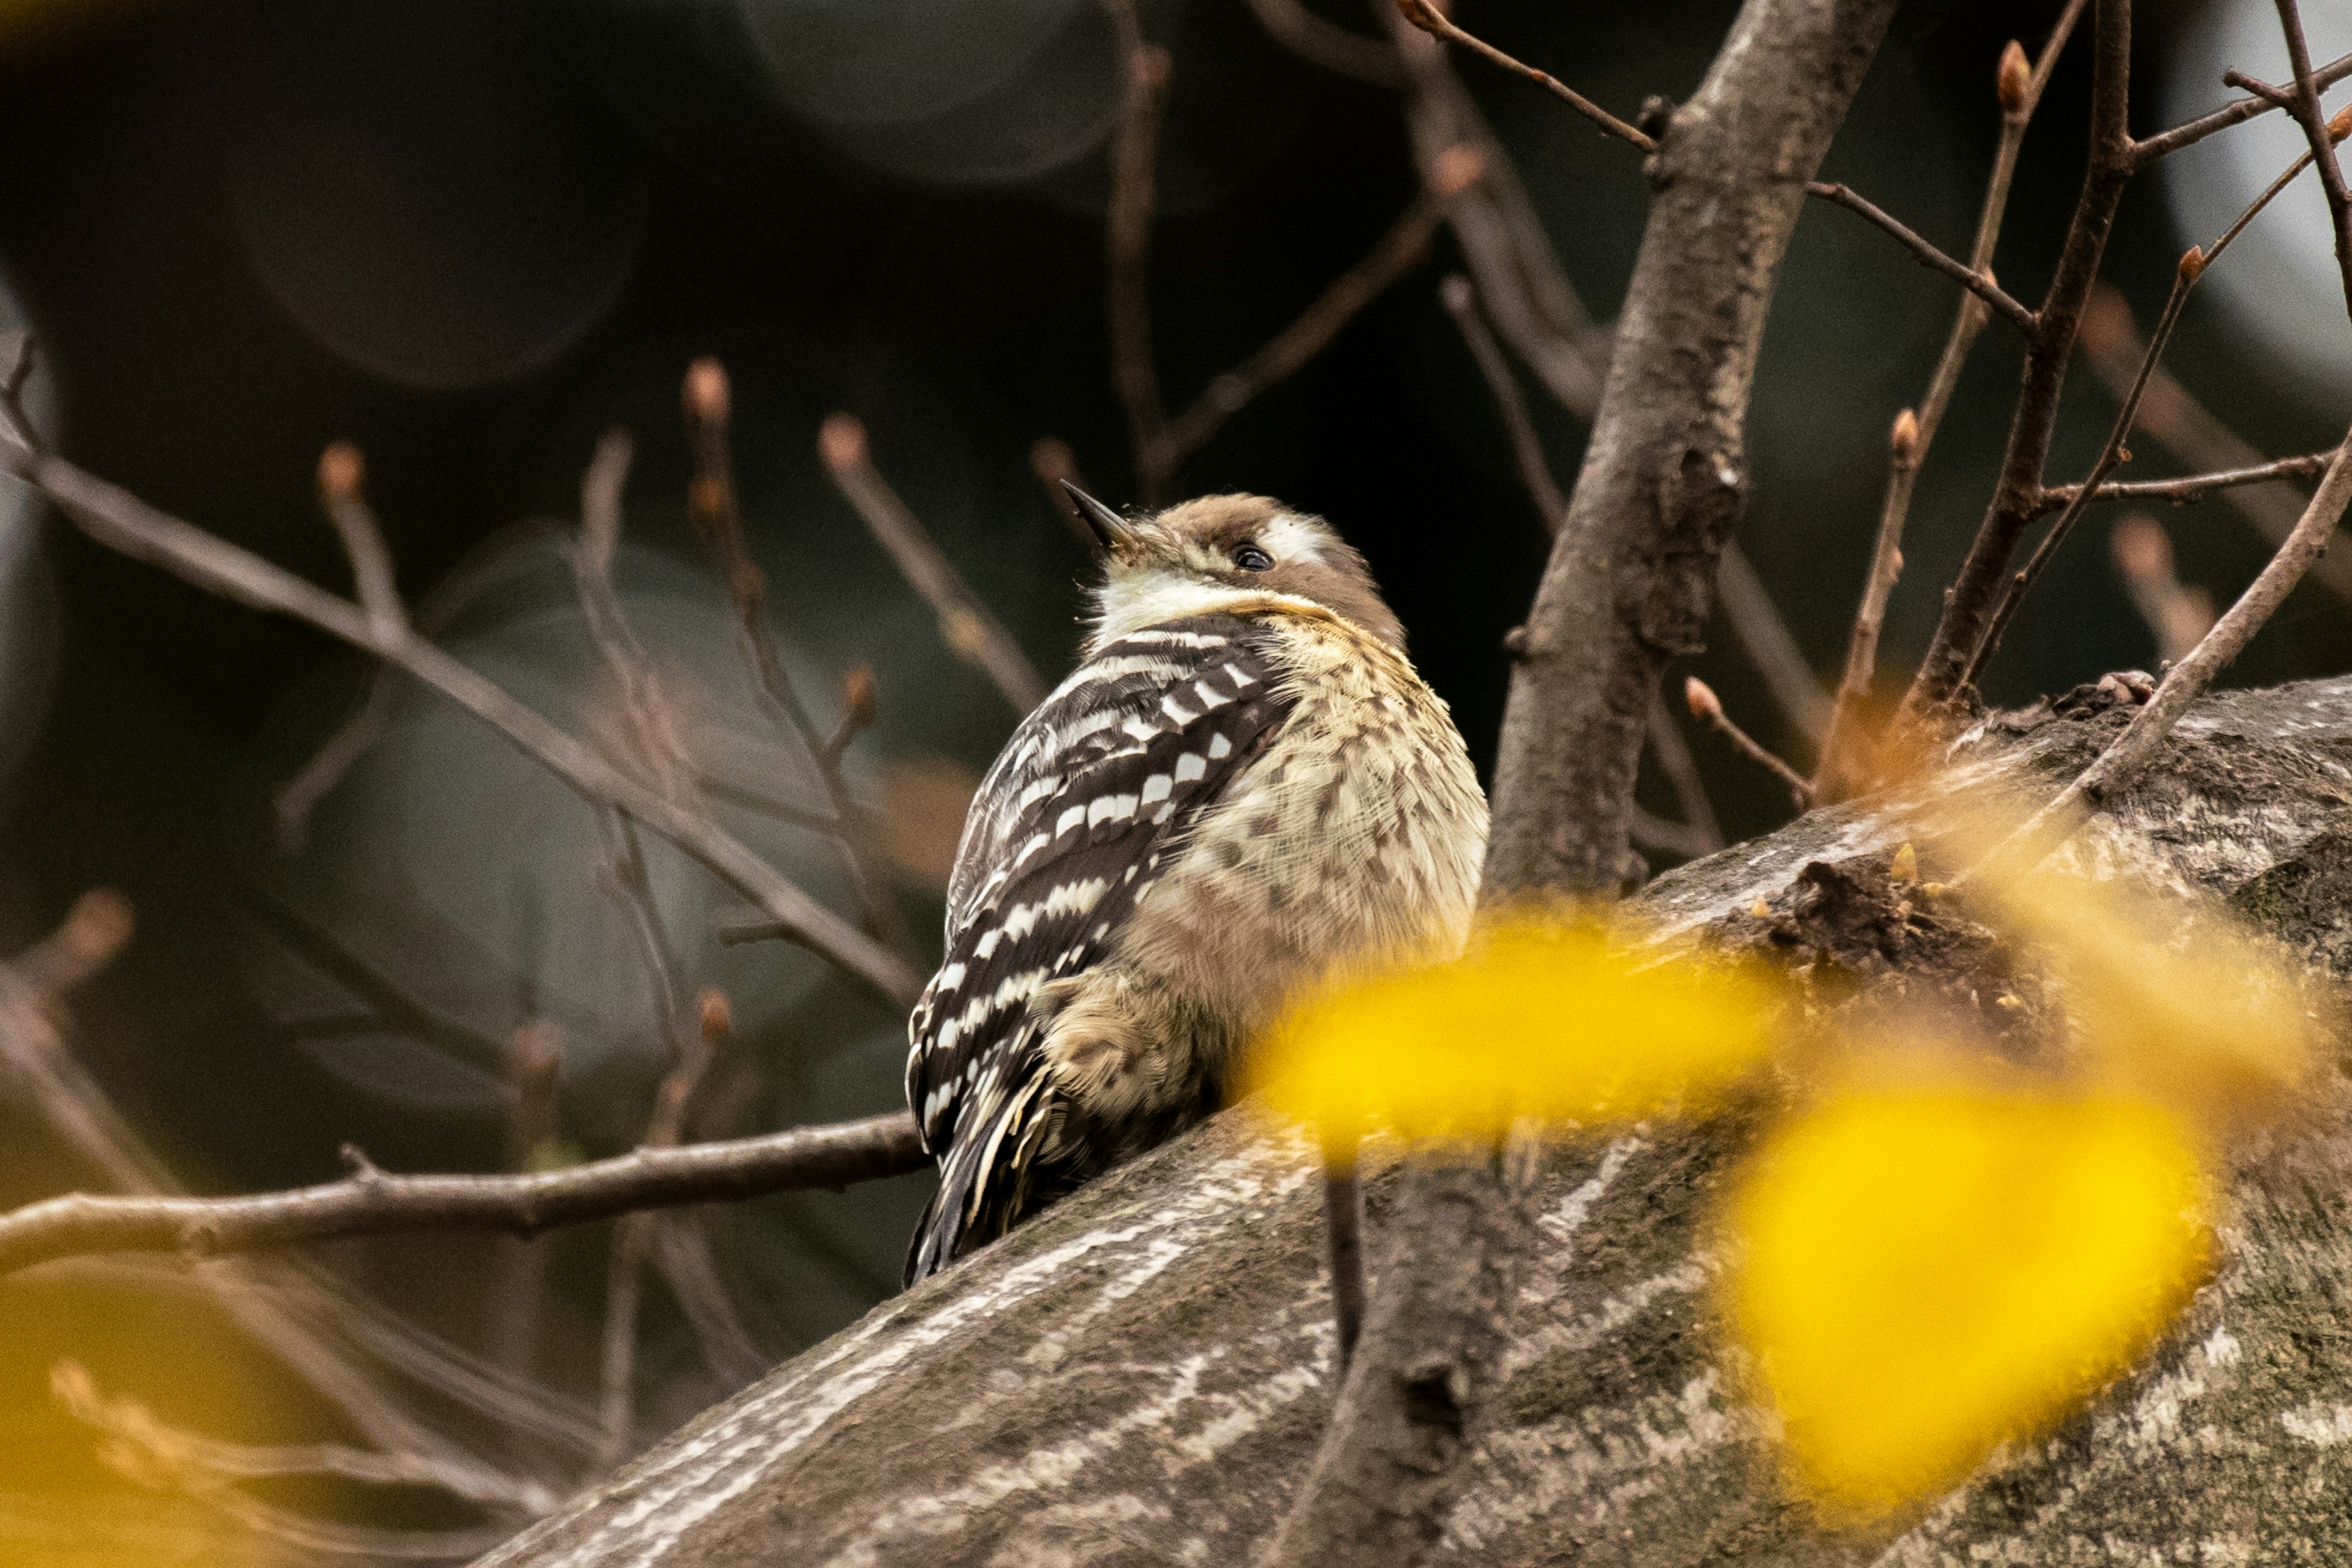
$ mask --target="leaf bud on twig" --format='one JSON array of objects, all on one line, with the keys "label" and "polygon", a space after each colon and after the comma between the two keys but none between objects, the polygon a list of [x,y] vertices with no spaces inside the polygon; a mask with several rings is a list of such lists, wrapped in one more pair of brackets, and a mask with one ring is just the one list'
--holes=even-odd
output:
[{"label": "leaf bud on twig", "polygon": [[1898,461],[1907,461],[1916,454],[1921,434],[1919,423],[1915,410],[1906,406],[1899,412],[1892,425],[1889,439],[1891,452]]},{"label": "leaf bud on twig", "polygon": [[2187,284],[2196,282],[2207,265],[2207,258],[2201,247],[2193,245],[2180,256],[2178,265],[2178,276],[2182,283]]},{"label": "leaf bud on twig", "polygon": [[2031,88],[2032,70],[2026,54],[2019,41],[2011,38],[2000,56],[1997,70],[1997,93],[2004,112],[2016,113],[2023,109]]},{"label": "leaf bud on twig", "polygon": [[2352,133],[2352,104],[2347,104],[2328,121],[2326,128],[2331,142],[2340,142]]},{"label": "leaf bud on twig", "polygon": [[862,467],[867,460],[867,439],[866,428],[860,419],[847,413],[836,413],[826,417],[820,427],[818,445],[821,458],[830,470],[838,473]]},{"label": "leaf bud on twig", "polygon": [[692,418],[708,423],[723,423],[731,417],[731,388],[729,375],[722,363],[714,356],[702,356],[692,362],[687,372],[683,386],[683,399],[687,414]]},{"label": "leaf bud on twig", "polygon": [[1444,33],[1441,23],[1444,13],[1442,6],[1428,0],[1397,0],[1398,9],[1407,22],[1417,28],[1442,37]]},{"label": "leaf bud on twig", "polygon": [[715,1050],[722,1047],[734,1032],[731,1007],[724,993],[715,987],[706,987],[700,992],[698,1019],[700,1035],[704,1043]]},{"label": "leaf bud on twig", "polygon": [[319,463],[317,479],[321,496],[329,500],[346,501],[358,499],[363,488],[365,477],[365,461],[361,447],[347,440],[337,440],[328,445],[322,452]]},{"label": "leaf bud on twig", "polygon": [[1685,685],[1685,698],[1689,711],[1695,719],[1712,724],[1723,718],[1724,710],[1717,696],[1706,682],[1694,676],[1686,678]]},{"label": "leaf bud on twig", "polygon": [[844,729],[853,733],[864,731],[875,721],[877,707],[877,685],[872,666],[861,663],[845,672],[841,680],[842,721]]}]

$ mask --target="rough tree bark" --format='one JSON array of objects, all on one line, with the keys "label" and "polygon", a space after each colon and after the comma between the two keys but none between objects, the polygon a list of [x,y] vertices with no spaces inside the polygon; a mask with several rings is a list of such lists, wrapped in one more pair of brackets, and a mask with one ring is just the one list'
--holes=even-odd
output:
[{"label": "rough tree bark", "polygon": [[[1134,1163],[788,1364],[489,1559],[500,1568],[748,1568],[751,1565],[1241,1563],[1286,1514],[1330,1414],[1332,1342],[1313,1149],[1240,1109]],[[2342,1563],[2352,1549],[2352,1114],[2332,1088],[2330,1099],[2238,1161],[2222,1272],[2143,1364],[2049,1437],[2009,1453],[1923,1516],[1870,1540],[1822,1535],[1776,1481],[1767,1421],[1738,1398],[1739,1367],[1714,1331],[1703,1218],[1718,1183],[1755,1131],[1740,1120],[1654,1127],[1555,1152],[1530,1195],[1537,1243],[1515,1296],[1511,1341],[1437,1553],[1445,1562],[1664,1568],[1688,1564],[2195,1563]],[[2210,700],[2184,722],[2156,765],[2067,851],[2091,868],[2217,896],[2323,967],[2352,969],[2352,678]],[[1913,797],[1841,805],[1660,879],[1643,900],[1666,923],[1813,959],[1867,985],[1968,984],[1969,955],[1948,918],[1898,913],[1884,875]],[[1960,742],[1935,795],[2007,788],[2045,796],[2119,729],[2124,713],[2064,703],[1990,723]]]},{"label": "rough tree bark", "polygon": [[1894,0],[1748,0],[1695,98],[1673,112],[1645,168],[1657,193],[1616,331],[1609,376],[1577,483],[1522,636],[1501,731],[1484,897],[1490,902],[1519,894],[1613,889],[1626,876],[1633,783],[1663,661],[1701,650],[1720,553],[1746,505],[1745,426],[1754,371],[1780,265],[1807,191],[1895,10]]}]

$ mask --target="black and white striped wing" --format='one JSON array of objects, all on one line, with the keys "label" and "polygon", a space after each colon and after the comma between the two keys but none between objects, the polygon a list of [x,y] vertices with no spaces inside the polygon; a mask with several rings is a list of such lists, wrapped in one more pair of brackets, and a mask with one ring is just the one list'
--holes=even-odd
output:
[{"label": "black and white striped wing", "polygon": [[1025,1163],[1051,1112],[1030,1001],[1045,986],[1097,963],[1196,812],[1222,790],[1289,710],[1274,667],[1271,632],[1249,617],[1217,614],[1144,628],[1103,647],[1022,723],[976,795],[950,887],[945,960],[911,1016],[908,1094],[926,1146],[940,1162],[941,1186],[915,1239],[908,1277],[918,1279],[1005,1228],[1027,1208]]}]

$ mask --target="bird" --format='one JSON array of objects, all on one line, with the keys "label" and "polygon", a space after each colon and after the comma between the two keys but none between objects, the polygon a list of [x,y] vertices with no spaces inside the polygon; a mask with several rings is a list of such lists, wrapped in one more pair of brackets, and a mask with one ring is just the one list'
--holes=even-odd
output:
[{"label": "bird", "polygon": [[1066,482],[1072,504],[1097,542],[1100,570],[1081,662],[1016,728],[971,803],[948,889],[943,961],[910,1016],[907,1098],[940,1180],[908,1248],[907,1283],[932,1275],[1084,1184],[1203,1119],[1221,1105],[1248,1042],[1301,986],[1347,965],[1460,946],[1467,932],[1487,835],[1487,805],[1451,711],[1407,659],[1402,631],[1362,558],[1328,522],[1255,494],[1205,496],[1152,513],[1123,513]]}]

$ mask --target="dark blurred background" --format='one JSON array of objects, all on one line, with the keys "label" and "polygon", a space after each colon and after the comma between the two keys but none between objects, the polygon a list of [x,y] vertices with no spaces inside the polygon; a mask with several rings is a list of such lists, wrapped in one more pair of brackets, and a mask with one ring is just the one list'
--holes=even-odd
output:
[{"label": "dark blurred background", "polygon": [[[717,354],[734,374],[740,490],[796,679],[829,712],[844,669],[875,668],[881,721],[853,753],[852,782],[901,809],[898,900],[929,951],[958,802],[1016,716],[961,663],[824,477],[814,437],[835,409],[866,420],[876,460],[1050,680],[1071,658],[1085,558],[1028,468],[1033,441],[1058,437],[1107,500],[1132,500],[1135,474],[1108,370],[1102,228],[1119,61],[1095,0],[121,0],[19,9],[0,35],[0,270],[46,355],[40,395],[64,450],[87,468],[341,592],[349,577],[312,495],[321,446],[356,440],[409,597],[462,578],[444,641],[575,731],[594,725],[597,691],[560,542],[597,434],[619,422],[638,438],[620,587],[707,755],[736,779],[782,780],[792,765],[738,673],[726,603],[687,524],[678,379],[694,356]],[[662,1062],[624,915],[600,889],[594,821],[571,795],[456,711],[415,695],[289,850],[269,800],[364,688],[364,665],[319,635],[226,605],[95,546],[10,494],[0,520],[0,952],[33,941],[88,887],[119,887],[139,911],[138,938],[73,1005],[71,1047],[133,1126],[198,1191],[260,1189],[329,1177],[347,1140],[389,1169],[498,1169],[509,1161],[500,1043],[526,1018],[560,1026],[564,1157],[631,1146]],[[1484,767],[1544,542],[1489,395],[1435,290],[1458,258],[1443,232],[1426,260],[1183,466],[1179,492],[1256,489],[1329,516],[1366,551]],[[1179,407],[1283,325],[1395,218],[1414,189],[1396,94],[1324,72],[1274,43],[1241,0],[1150,0],[1145,25],[1174,58],[1150,286],[1167,396]],[[1817,204],[1801,220],[1776,305],[1751,420],[1755,498],[1740,537],[1815,672],[1833,682],[1865,565],[1894,411],[1918,397],[1956,304],[1953,289],[1852,216]],[[334,1434],[337,1418],[226,1318],[162,1274],[60,1269],[0,1283],[0,1539],[83,1562],[44,1503],[123,1488],[46,1392],[60,1355],[185,1424],[255,1444]],[[2240,436],[2272,456],[2326,445],[2352,405],[2352,361],[2316,188],[2306,179],[2200,291],[2168,363]],[[793,949],[719,946],[708,932],[740,909],[700,872],[657,847],[652,881],[698,980],[729,994],[744,1046],[714,1132],[885,1110],[899,1095],[900,1022]],[[2054,0],[1914,0],[1903,9],[1827,170],[1961,253],[1997,132],[1993,64],[2008,37],[2040,46]],[[724,1278],[763,1350],[782,1357],[890,1292],[921,1181],[749,1205],[712,1218]],[[1633,267],[1647,197],[1637,159],[1526,84],[1462,58],[1589,310],[1609,319]],[[1734,11],[1725,0],[1465,0],[1462,21],[1621,112],[1694,88]],[[1924,476],[1880,669],[1898,690],[1988,494],[2018,365],[1999,322],[1988,330]],[[2010,702],[2157,658],[2094,514],[2025,611],[1988,684]],[[2105,275],[2151,321],[2184,246],[2210,237],[2301,145],[2276,115],[2139,183],[2126,203]],[[2137,131],[2224,102],[2223,68],[2284,73],[2268,4],[2155,0],[2139,7]],[[332,1263],[441,1336],[480,1350],[499,1241],[423,1237],[332,1249]],[[2063,63],[2027,147],[1997,270],[2012,293],[2037,299],[2079,178],[2085,73],[2080,45]],[[593,1394],[606,1230],[554,1238],[534,1375],[580,1399]],[[2341,671],[2352,657],[2346,606],[2306,588],[2232,673],[2251,684]],[[675,1306],[652,1290],[639,1380],[648,1436],[719,1394]],[[2227,505],[2165,512],[2182,579],[2228,602],[2267,548]],[[29,1116],[0,1105],[0,1202],[97,1182]],[[1806,752],[1721,628],[1694,667],[1768,742]],[[1695,734],[1716,807],[1736,837],[1789,815],[1770,782]],[[2072,380],[2052,478],[2088,466],[2115,406],[2086,370]],[[821,845],[749,813],[729,824],[818,892],[843,894]],[[1537,395],[1554,471],[1573,477],[1583,429]],[[2352,17],[2312,6],[2315,53],[2352,48]],[[1360,0],[1317,0],[1329,19],[1370,30]],[[320,1506],[364,1520],[382,1501],[337,1492]],[[2178,471],[2143,447],[2134,476]]]}]

